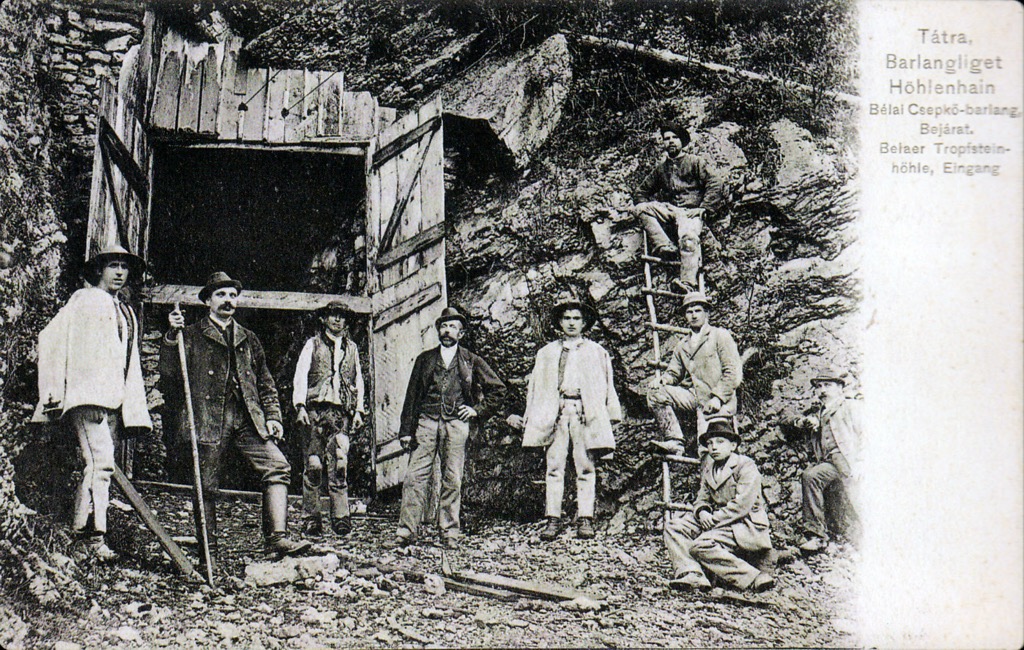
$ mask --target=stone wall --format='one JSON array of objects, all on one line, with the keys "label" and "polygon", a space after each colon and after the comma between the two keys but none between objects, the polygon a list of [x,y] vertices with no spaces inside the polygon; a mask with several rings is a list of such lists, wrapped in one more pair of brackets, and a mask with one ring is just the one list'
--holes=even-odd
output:
[{"label": "stone wall", "polygon": [[117,2],[54,2],[45,21],[50,46],[48,68],[59,89],[62,125],[67,131],[76,154],[91,156],[96,123],[95,113],[98,106],[98,86],[101,78],[116,80],[125,55],[129,48],[141,41],[143,10],[138,2],[124,1]]}]

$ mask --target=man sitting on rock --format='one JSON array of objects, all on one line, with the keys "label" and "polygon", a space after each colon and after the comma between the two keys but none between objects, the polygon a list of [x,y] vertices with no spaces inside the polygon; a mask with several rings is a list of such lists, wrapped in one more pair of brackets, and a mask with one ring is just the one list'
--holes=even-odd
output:
[{"label": "man sitting on rock", "polygon": [[742,362],[736,343],[728,330],[710,325],[708,321],[709,300],[702,292],[690,292],[683,300],[684,317],[691,332],[680,341],[673,352],[667,369],[648,396],[648,404],[653,411],[665,440],[651,443],[662,451],[681,455],[685,448],[683,433],[676,415],[676,409],[697,413],[697,435],[701,433],[706,425],[705,417],[734,416],[737,409],[736,391],[742,380]]},{"label": "man sitting on rock", "polygon": [[758,553],[771,550],[770,525],[762,494],[762,479],[756,464],[748,457],[734,453],[740,439],[728,419],[717,419],[710,422],[707,431],[700,436],[700,443],[708,449],[701,466],[701,481],[692,512],[672,513],[667,521],[664,533],[665,546],[675,573],[669,587],[679,590],[705,589],[712,587],[703,570],[709,570],[730,586],[759,592],[769,589],[774,585],[774,578],[738,556],[738,552]]},{"label": "man sitting on rock", "polygon": [[[698,289],[698,275],[702,262],[700,235],[706,218],[714,215],[722,195],[722,181],[703,158],[683,151],[691,139],[688,130],[674,123],[665,123],[658,127],[666,155],[654,168],[637,189],[634,195],[633,213],[637,215],[647,233],[652,255],[665,258],[678,254],[681,262],[679,282],[684,291]],[[664,228],[674,225],[678,239],[678,247],[672,241]]]},{"label": "man sitting on rock", "polygon": [[[816,463],[805,470],[802,476],[803,525],[806,537],[797,545],[801,551],[808,554],[820,552],[828,545],[828,532],[825,519],[825,494],[832,487],[847,487],[853,477],[859,451],[861,431],[856,400],[844,398],[845,381],[839,376],[829,375],[813,378],[810,383],[817,389],[819,404],[816,414],[802,418],[796,422],[798,428],[814,431],[816,435],[812,439],[812,447]],[[857,517],[847,499],[844,505],[849,508],[850,517]]]}]

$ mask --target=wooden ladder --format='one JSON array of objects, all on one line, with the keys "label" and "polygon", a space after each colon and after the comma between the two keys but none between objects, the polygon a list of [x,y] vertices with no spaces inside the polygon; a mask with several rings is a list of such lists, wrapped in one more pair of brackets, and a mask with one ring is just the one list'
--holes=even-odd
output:
[{"label": "wooden ladder", "polygon": [[[679,333],[690,333],[689,329],[659,322],[654,297],[658,296],[683,300],[684,295],[676,292],[654,288],[652,264],[678,269],[682,261],[664,259],[650,255],[648,235],[645,230],[643,236],[643,253],[641,257],[644,264],[644,286],[641,291],[645,295],[649,320],[646,326],[651,333],[653,350],[653,358],[650,363],[655,369],[655,377],[660,380],[662,370],[668,367],[662,360],[660,332]],[[676,511],[692,511],[692,506],[672,501],[671,464],[699,466],[701,460],[684,456],[666,455],[662,461],[662,500],[656,504],[664,509],[664,525],[668,525],[670,513]],[[698,272],[698,290],[704,291],[704,279],[703,272]],[[702,417],[698,408],[697,417]]]}]

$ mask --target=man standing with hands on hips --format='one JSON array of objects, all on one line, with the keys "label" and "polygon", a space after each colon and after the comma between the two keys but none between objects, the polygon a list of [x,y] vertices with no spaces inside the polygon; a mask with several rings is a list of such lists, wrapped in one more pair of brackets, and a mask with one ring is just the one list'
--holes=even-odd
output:
[{"label": "man standing with hands on hips", "polygon": [[400,437],[403,447],[412,447],[403,487],[400,517],[396,537],[385,547],[406,546],[415,541],[427,507],[428,484],[435,455],[439,456],[442,472],[439,500],[438,524],[445,548],[456,549],[460,535],[461,492],[466,446],[472,421],[486,419],[504,399],[505,385],[483,359],[460,345],[467,323],[465,316],[455,308],[446,307],[435,322],[441,346],[421,353],[414,363],[402,411]]},{"label": "man standing with hands on hips", "polygon": [[[169,315],[170,329],[164,339],[160,356],[162,388],[168,402],[179,407],[178,441],[187,443],[189,436],[187,416],[184,412],[183,376],[177,348],[179,336],[183,336],[189,383],[194,409],[206,519],[211,550],[217,545],[216,502],[219,495],[219,477],[223,455],[229,444],[234,445],[253,469],[261,475],[263,491],[263,529],[265,552],[276,555],[299,555],[309,550],[310,542],[296,542],[287,537],[286,526],[290,464],[277,445],[284,433],[277,390],[267,365],[262,345],[254,333],[233,320],[242,284],[221,271],[211,274],[198,296],[209,309],[208,316],[186,328],[183,313],[176,310]],[[198,529],[199,513],[195,501],[193,505]]]}]

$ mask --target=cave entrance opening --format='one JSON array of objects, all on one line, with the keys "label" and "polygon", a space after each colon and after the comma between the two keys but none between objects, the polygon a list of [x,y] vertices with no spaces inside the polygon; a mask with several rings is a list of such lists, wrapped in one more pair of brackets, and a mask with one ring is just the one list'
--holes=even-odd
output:
[{"label": "cave entrance opening", "polygon": [[[346,91],[340,72],[247,67],[240,55],[240,38],[217,43],[192,43],[147,11],[144,40],[126,56],[117,85],[102,83],[85,254],[117,243],[149,261],[152,275],[135,295],[149,337],[144,346],[153,355],[169,309],[176,303],[191,311],[189,322],[205,313],[196,295],[209,272],[224,270],[246,286],[239,299],[240,320],[261,337],[286,410],[290,405],[291,375],[300,346],[319,324],[311,312],[333,300],[342,301],[356,316],[355,340],[362,346],[369,416],[364,435],[372,492],[379,492],[402,483],[408,458],[398,439],[405,388],[417,354],[438,344],[433,323],[446,304],[443,131],[440,101],[436,99],[405,113],[378,105],[370,93]],[[125,470],[145,467],[146,441],[139,441],[138,463],[130,446]],[[157,431],[149,444],[163,450]],[[156,365],[152,357],[145,367],[151,378]],[[295,440],[293,419],[283,424]],[[151,403],[160,404],[160,396],[151,392]]]}]

